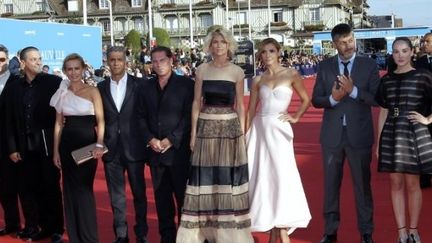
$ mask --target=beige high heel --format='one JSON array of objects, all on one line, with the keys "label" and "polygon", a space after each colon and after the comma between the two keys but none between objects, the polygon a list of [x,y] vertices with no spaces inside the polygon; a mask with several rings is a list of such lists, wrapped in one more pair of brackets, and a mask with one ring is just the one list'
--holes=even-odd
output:
[{"label": "beige high heel", "polygon": [[421,240],[417,230],[417,227],[413,228],[411,227],[408,229],[412,230],[416,230],[416,232],[414,233],[409,233],[409,243],[421,243]]},{"label": "beige high heel", "polygon": [[396,243],[410,243],[408,234],[406,233],[406,228],[404,225],[403,227],[399,227],[398,230],[398,234],[402,229],[403,231],[404,229],[405,233],[403,236],[399,236],[398,242]]}]

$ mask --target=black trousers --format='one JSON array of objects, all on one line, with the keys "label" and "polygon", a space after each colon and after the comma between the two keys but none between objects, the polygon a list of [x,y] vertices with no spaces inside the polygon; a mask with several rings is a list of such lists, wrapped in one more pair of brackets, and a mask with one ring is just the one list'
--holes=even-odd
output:
[{"label": "black trousers", "polygon": [[4,213],[4,219],[6,227],[13,227],[20,226],[20,218],[18,204],[18,165],[6,158],[3,158],[0,162],[0,202],[2,206]]},{"label": "black trousers", "polygon": [[25,227],[34,227],[39,226],[45,232],[63,234],[64,228],[63,208],[61,191],[60,186],[60,170],[54,166],[51,156],[46,156],[39,151],[35,152],[33,151],[22,154],[23,160],[18,162],[18,190],[25,220]]},{"label": "black trousers", "polygon": [[179,165],[173,165],[169,166],[163,165],[151,166],[151,172],[158,218],[159,226],[159,232],[161,236],[161,243],[175,243],[176,239],[177,225],[176,227],[175,218],[177,213],[177,222],[180,222],[181,214],[181,210],[183,206],[187,180],[190,167],[186,164],[181,164]]}]

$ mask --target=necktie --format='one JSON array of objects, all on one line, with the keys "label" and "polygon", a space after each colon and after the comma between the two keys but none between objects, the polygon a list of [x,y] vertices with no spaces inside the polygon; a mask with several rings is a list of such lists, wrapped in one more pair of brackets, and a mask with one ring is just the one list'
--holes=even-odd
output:
[{"label": "necktie", "polygon": [[432,56],[427,58],[429,59],[429,70],[432,71]]},{"label": "necktie", "polygon": [[348,64],[351,62],[349,61],[347,62],[341,62],[344,66],[343,74],[347,77],[349,77],[349,73],[350,75],[348,68]]}]

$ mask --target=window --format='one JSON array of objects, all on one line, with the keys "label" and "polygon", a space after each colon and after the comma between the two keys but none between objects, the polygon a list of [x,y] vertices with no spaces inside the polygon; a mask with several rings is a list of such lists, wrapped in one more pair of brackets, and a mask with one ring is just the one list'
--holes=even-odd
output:
[{"label": "window", "polygon": [[282,22],[283,20],[282,15],[283,17],[283,15],[282,11],[273,11],[273,22]]},{"label": "window", "polygon": [[99,0],[99,9],[109,9],[109,4],[107,0]]},{"label": "window", "polygon": [[247,22],[246,15],[247,17],[246,12],[237,12],[237,24],[246,24]]},{"label": "window", "polygon": [[173,31],[171,30],[177,29],[179,28],[178,23],[178,18],[175,16],[167,16],[166,19],[166,27],[167,29]]},{"label": "window", "polygon": [[9,3],[10,4],[4,4],[5,13],[13,13],[13,4]]},{"label": "window", "polygon": [[101,23],[102,23],[103,31],[107,34],[109,34],[110,30],[110,21],[108,20],[102,20]]},{"label": "window", "polygon": [[38,0],[37,2],[36,0],[36,5],[37,11],[42,11],[42,12],[46,11],[46,4],[45,0]]},{"label": "window", "polygon": [[131,0],[131,3],[132,7],[142,7],[142,0]]},{"label": "window", "polygon": [[208,14],[204,14],[200,15],[202,26],[202,27],[206,27],[207,28],[213,25],[213,20],[212,15]]},{"label": "window", "polygon": [[318,8],[312,8],[308,11],[310,11],[310,20],[313,24],[313,22],[317,22],[320,21],[320,9]]},{"label": "window", "polygon": [[143,19],[141,18],[136,18],[134,21],[134,29],[137,30],[141,31],[144,30],[144,26]]}]

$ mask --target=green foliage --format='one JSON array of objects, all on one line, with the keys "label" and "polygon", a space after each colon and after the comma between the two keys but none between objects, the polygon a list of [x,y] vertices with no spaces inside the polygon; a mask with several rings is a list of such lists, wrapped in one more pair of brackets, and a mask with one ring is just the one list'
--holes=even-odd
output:
[{"label": "green foliage", "polygon": [[211,31],[212,33],[215,29],[222,28],[224,27],[221,25],[213,25],[211,26],[207,29],[207,31],[206,35],[208,35]]},{"label": "green foliage", "polygon": [[134,53],[139,52],[141,49],[141,37],[139,33],[135,30],[131,30],[124,38],[125,42],[125,46],[132,49]]},{"label": "green foliage", "polygon": [[[153,28],[153,37],[156,38],[156,44],[157,46],[161,46],[170,47],[171,43],[170,37],[168,33],[165,29],[159,28]],[[147,46],[150,46],[150,42],[147,36],[147,42],[149,45]]]}]

